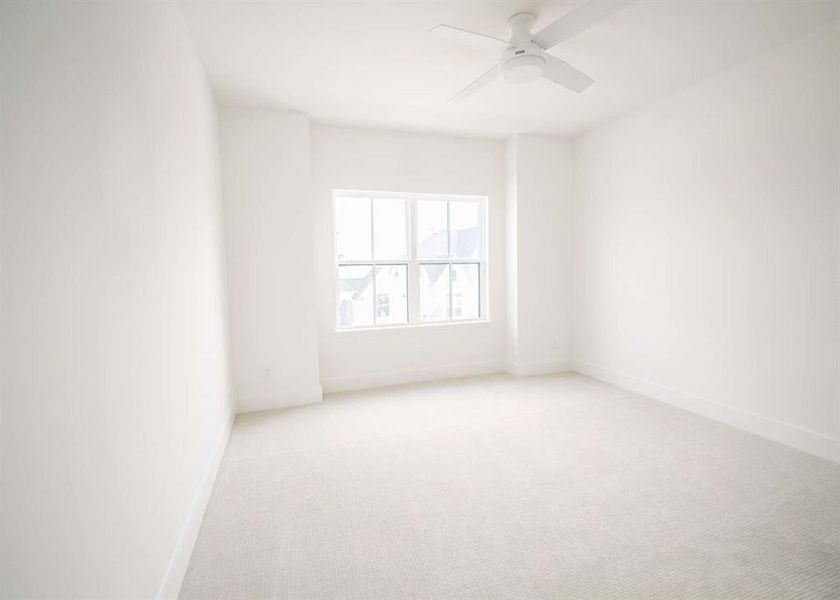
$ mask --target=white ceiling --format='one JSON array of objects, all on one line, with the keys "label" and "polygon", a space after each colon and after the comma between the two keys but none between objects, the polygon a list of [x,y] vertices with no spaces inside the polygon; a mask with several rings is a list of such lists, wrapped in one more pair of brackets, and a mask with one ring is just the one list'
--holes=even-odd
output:
[{"label": "white ceiling", "polygon": [[801,0],[640,0],[550,52],[591,75],[597,82],[579,96],[544,80],[516,86],[497,81],[460,104],[448,104],[446,100],[495,63],[495,53],[444,41],[426,33],[434,24],[445,23],[508,39],[505,27],[507,16],[526,9],[539,14],[536,29],[581,4],[579,0],[543,2],[507,0],[480,2],[183,2],[184,13],[220,105],[283,107],[305,112],[318,122],[501,137],[520,132],[574,134],[663,95],[697,82],[762,50],[838,18],[837,1],[810,2]]}]

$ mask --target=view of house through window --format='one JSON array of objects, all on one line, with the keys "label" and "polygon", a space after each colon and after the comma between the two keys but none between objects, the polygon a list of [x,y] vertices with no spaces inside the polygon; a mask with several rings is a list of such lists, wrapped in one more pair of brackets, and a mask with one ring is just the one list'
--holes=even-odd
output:
[{"label": "view of house through window", "polygon": [[335,191],[334,195],[337,284],[337,324],[343,329],[486,319],[486,294],[483,287],[486,276],[485,243],[486,197]]}]

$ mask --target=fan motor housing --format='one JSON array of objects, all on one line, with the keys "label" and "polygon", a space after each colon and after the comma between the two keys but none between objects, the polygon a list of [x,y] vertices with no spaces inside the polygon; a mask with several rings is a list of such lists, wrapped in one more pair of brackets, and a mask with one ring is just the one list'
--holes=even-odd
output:
[{"label": "fan motor housing", "polygon": [[499,68],[502,78],[509,83],[526,83],[537,79],[541,77],[545,67],[545,61],[542,57],[532,54],[522,54],[513,56],[501,64]]}]

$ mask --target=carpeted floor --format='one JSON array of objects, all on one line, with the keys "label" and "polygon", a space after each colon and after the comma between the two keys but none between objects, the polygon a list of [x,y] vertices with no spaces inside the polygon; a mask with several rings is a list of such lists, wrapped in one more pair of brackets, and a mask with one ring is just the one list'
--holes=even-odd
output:
[{"label": "carpeted floor", "polygon": [[239,416],[232,434],[182,590],[181,598],[226,599],[581,598],[840,598],[840,466],[576,374],[517,379],[502,375],[333,395],[319,405]]}]

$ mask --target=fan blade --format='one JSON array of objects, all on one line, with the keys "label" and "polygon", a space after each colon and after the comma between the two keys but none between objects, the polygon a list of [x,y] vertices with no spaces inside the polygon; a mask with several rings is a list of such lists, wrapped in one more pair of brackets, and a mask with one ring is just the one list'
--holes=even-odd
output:
[{"label": "fan blade", "polygon": [[429,30],[429,32],[437,36],[448,40],[489,50],[494,50],[499,51],[507,49],[510,45],[508,42],[491,36],[447,25],[440,24]]},{"label": "fan blade", "polygon": [[535,34],[533,39],[540,46],[546,50],[577,35],[592,26],[606,19],[614,13],[632,3],[634,0],[591,0],[568,14],[554,21]]},{"label": "fan blade", "polygon": [[498,65],[495,66],[474,80],[456,95],[450,98],[449,102],[453,102],[457,103],[476,92],[484,86],[498,78],[499,74],[498,69]]},{"label": "fan blade", "polygon": [[543,54],[546,64],[543,73],[543,77],[575,92],[580,93],[594,82],[590,77],[567,63],[555,57],[548,54]]}]

